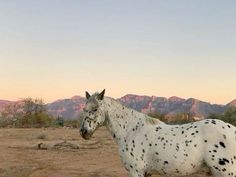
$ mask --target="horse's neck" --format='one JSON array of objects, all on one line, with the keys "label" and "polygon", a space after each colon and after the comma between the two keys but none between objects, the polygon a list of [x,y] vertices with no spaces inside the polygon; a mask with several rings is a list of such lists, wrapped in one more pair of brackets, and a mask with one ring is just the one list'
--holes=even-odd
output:
[{"label": "horse's neck", "polygon": [[125,142],[128,137],[128,136],[132,136],[132,132],[133,133],[138,129],[146,124],[146,115],[130,109],[122,105],[117,101],[110,98],[105,98],[105,105],[107,112],[107,116],[106,125],[111,134],[118,144],[123,142],[124,140]]}]

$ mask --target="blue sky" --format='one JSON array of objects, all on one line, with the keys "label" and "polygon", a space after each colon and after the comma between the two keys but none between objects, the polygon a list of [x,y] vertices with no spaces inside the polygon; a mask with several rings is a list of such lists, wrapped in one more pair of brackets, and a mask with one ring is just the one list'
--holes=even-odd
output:
[{"label": "blue sky", "polygon": [[127,93],[162,96],[170,97],[174,95],[186,98],[192,97],[215,103],[220,103],[224,104],[236,98],[236,86],[235,77],[236,55],[235,51],[236,45],[236,1],[204,0],[193,1],[185,0],[176,1],[164,0],[146,1],[142,0],[121,0],[113,1],[109,0],[89,1],[72,0],[64,1],[57,0],[41,1],[11,0],[9,1],[0,1],[0,69],[1,79],[0,98],[14,100],[30,96],[43,98],[47,102],[60,98],[70,97],[74,95],[84,95],[85,90],[92,92],[106,88],[108,96],[119,97]]}]

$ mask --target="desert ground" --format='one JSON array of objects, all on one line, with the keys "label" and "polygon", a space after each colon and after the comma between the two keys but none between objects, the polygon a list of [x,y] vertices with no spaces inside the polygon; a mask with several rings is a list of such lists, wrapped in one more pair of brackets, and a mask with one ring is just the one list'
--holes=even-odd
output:
[{"label": "desert ground", "polygon": [[[79,129],[64,128],[16,129],[11,128],[9,129],[4,129],[0,129],[0,177],[128,177],[128,174],[123,167],[119,158],[118,148],[105,128],[101,128],[94,134],[92,139],[87,141],[82,139],[79,134]],[[193,177],[205,176],[204,172],[191,176]],[[40,149],[38,148],[40,143]]]}]

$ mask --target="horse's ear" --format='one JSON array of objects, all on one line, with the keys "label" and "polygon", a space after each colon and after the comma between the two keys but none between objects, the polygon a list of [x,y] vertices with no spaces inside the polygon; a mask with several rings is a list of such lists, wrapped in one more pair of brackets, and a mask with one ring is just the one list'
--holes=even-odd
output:
[{"label": "horse's ear", "polygon": [[86,98],[89,99],[91,97],[89,93],[87,91],[85,92],[86,94]]},{"label": "horse's ear", "polygon": [[100,100],[103,100],[105,93],[105,89],[100,93],[99,93],[97,97],[99,101]]}]

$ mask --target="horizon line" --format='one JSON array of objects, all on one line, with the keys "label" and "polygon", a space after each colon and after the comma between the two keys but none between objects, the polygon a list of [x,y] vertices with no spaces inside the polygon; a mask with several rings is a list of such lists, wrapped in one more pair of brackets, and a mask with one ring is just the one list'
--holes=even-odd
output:
[{"label": "horizon line", "polygon": [[[175,97],[186,100],[191,99],[199,100],[199,101],[208,103],[213,104],[222,105],[226,105],[230,103],[235,100],[236,100],[236,98],[233,98],[229,101],[225,103],[219,103],[208,101],[193,97],[182,97],[174,95],[172,96],[158,96],[154,95],[140,94],[129,93],[127,94],[122,95],[124,96],[113,97],[108,95],[107,97],[110,97],[115,99],[119,99],[128,95],[139,96],[153,97],[162,98],[171,99],[169,98]],[[83,98],[85,98],[85,96],[77,95],[72,95],[74,96],[70,96],[62,98],[54,99],[52,101],[48,100],[50,101],[44,101],[47,100],[41,97],[33,97],[29,96],[24,98],[12,99],[1,99],[0,97],[0,101],[5,101],[16,102],[24,99],[27,98],[42,99],[45,104],[50,104],[57,101],[68,99],[72,99],[72,98],[77,96]]]}]

